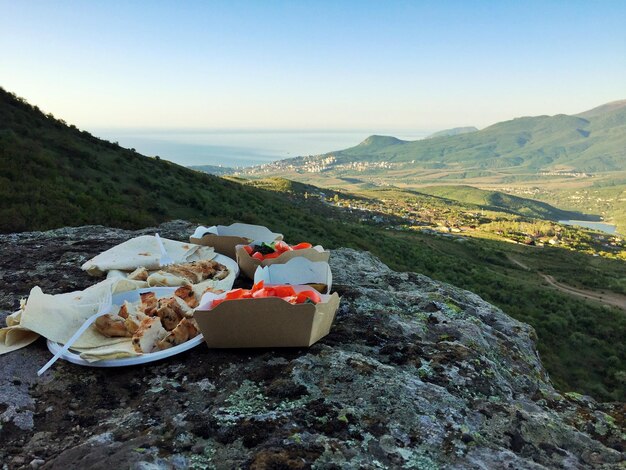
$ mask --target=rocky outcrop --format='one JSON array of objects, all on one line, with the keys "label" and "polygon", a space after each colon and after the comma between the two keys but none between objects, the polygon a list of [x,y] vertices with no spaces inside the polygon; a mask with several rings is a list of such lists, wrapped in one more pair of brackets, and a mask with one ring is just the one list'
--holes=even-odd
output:
[{"label": "rocky outcrop", "polygon": [[[337,290],[343,299],[331,334],[309,349],[209,350],[204,345],[164,361],[133,368],[106,369],[84,368],[59,361],[48,374],[38,379],[35,372],[50,356],[42,340],[22,350],[0,357],[0,462],[7,468],[331,468],[459,468],[463,469],[618,468],[624,461],[624,405],[598,403],[588,398],[554,391],[537,354],[533,328],[511,318],[473,294],[413,273],[396,273],[368,253],[343,248],[332,252],[331,261]],[[78,268],[88,258],[130,237],[156,231],[152,229],[135,232],[99,227],[84,227],[0,236],[0,308],[5,316],[36,283],[50,293],[81,289],[94,281]],[[162,236],[184,240],[190,232],[189,223],[173,222],[157,227]]]}]

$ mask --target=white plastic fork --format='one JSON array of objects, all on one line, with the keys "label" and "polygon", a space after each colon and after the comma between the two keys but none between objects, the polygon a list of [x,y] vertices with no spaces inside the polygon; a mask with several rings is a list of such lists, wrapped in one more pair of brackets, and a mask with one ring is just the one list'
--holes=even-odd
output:
[{"label": "white plastic fork", "polygon": [[77,330],[57,353],[36,373],[39,377],[44,373],[64,354],[68,351],[73,344],[87,329],[97,318],[110,312],[112,305],[112,295],[110,287],[99,301],[97,313],[87,318],[81,327]]},{"label": "white plastic fork", "polygon": [[174,264],[174,261],[168,254],[158,233],[156,233],[155,236],[161,252],[161,257],[159,261],[159,265],[162,267],[169,265]]}]

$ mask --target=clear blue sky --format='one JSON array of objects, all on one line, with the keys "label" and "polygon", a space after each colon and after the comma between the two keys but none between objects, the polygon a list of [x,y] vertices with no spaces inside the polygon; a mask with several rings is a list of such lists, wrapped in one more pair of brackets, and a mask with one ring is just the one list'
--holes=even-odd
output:
[{"label": "clear blue sky", "polygon": [[79,127],[249,128],[384,129],[434,129],[464,125],[484,126],[517,116],[579,112],[608,101],[626,98],[626,1],[385,1],[283,2],[274,1],[172,2],[121,2],[0,0],[0,85]]}]

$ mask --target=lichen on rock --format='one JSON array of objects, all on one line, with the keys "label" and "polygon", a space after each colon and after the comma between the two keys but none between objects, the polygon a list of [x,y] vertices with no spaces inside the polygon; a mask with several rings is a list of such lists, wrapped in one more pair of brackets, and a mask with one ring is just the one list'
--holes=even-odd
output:
[{"label": "lichen on rock", "polygon": [[[8,468],[27,468],[35,459],[42,468],[110,468],[113,461],[116,468],[414,468],[425,469],[450,468],[618,468],[624,464],[624,407],[554,390],[535,348],[536,336],[532,328],[511,318],[474,294],[414,273],[396,273],[370,254],[350,249],[333,250],[331,260],[335,285],[343,300],[330,334],[310,348],[242,350],[210,350],[204,345],[164,361],[131,368],[107,369],[85,368],[59,361],[46,376],[36,379],[36,370],[50,357],[43,341],[0,358],[0,461]],[[36,283],[51,294],[85,287],[94,281],[78,268],[85,259],[136,235],[158,232],[163,236],[184,240],[193,229],[189,223],[178,221],[136,232],[100,227],[83,227],[0,236],[0,278],[13,280],[0,285],[0,307],[6,316]]]}]

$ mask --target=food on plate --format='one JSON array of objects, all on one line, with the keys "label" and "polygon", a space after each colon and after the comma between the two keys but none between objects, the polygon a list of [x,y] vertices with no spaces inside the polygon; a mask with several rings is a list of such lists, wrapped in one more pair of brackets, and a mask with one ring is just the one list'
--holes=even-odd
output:
[{"label": "food on plate", "polygon": [[162,268],[158,271],[151,273],[148,277],[146,281],[150,287],[167,286],[175,286],[194,285],[202,284],[206,282],[210,283],[220,281],[227,278],[230,273],[229,269],[220,263],[212,260],[202,260],[192,262],[169,265]]},{"label": "food on plate", "polygon": [[166,330],[170,331],[178,325],[179,321],[186,317],[190,317],[193,315],[193,311],[183,300],[176,296],[158,300],[156,312]]},{"label": "food on plate", "polygon": [[305,242],[303,242],[293,246],[289,245],[283,241],[276,241],[269,244],[264,242],[259,245],[248,245],[244,246],[245,251],[252,257],[260,261],[276,258],[285,252],[305,249],[312,248],[312,244]]},{"label": "food on plate", "polygon": [[167,349],[181,344],[198,335],[198,326],[193,318],[183,318],[173,330],[168,333],[165,337],[156,343],[156,347],[161,350]]},{"label": "food on plate", "polygon": [[151,352],[156,349],[156,344],[167,335],[167,330],[164,329],[162,325],[159,317],[146,317],[141,323],[138,329],[133,336],[132,340],[132,344],[136,352],[147,353]]},{"label": "food on plate", "polygon": [[157,270],[149,270],[145,266],[141,266],[129,273],[122,273],[129,280],[145,283],[150,287],[173,287],[189,285],[195,286],[199,284],[214,283],[228,279],[231,272],[227,266],[217,261],[210,259],[197,260],[199,261],[184,262],[163,266]]},{"label": "food on plate", "polygon": [[[95,323],[96,330],[103,335],[109,337],[131,337],[132,345],[136,352],[147,353],[170,348],[181,344],[198,335],[199,331],[193,316],[193,309],[190,305],[193,295],[193,290],[182,287],[176,290],[171,297],[158,298],[154,292],[145,292],[140,294],[140,301],[132,303],[127,301],[119,307],[117,312],[104,315],[98,318]],[[197,301],[194,297],[194,301],[197,306]]]},{"label": "food on plate", "polygon": [[184,300],[187,305],[191,308],[194,308],[198,306],[198,301],[195,295],[193,288],[188,285],[184,285],[186,286],[182,286],[175,291],[174,295]]},{"label": "food on plate", "polygon": [[128,279],[132,280],[143,281],[147,281],[149,274],[148,270],[145,267],[141,266],[136,269],[127,276]]},{"label": "food on plate", "polygon": [[143,319],[148,318],[147,316],[142,314],[139,311],[138,314],[126,317],[124,321],[125,326],[127,330],[131,336],[135,334],[139,328]]},{"label": "food on plate", "polygon": [[156,296],[154,292],[145,292],[140,294],[141,303],[140,306],[140,310],[146,315],[150,316],[154,316],[156,313],[157,304],[157,300]]},{"label": "food on plate", "polygon": [[107,314],[97,318],[95,323],[97,330],[105,336],[110,337],[129,337],[133,335],[127,328],[125,324],[125,319],[119,315]]},{"label": "food on plate", "polygon": [[161,271],[186,279],[190,284],[196,284],[208,279],[221,280],[227,277],[229,273],[228,269],[224,265],[212,260],[202,260],[186,263],[175,264],[163,267]]},{"label": "food on plate", "polygon": [[241,288],[232,290],[226,293],[223,298],[214,299],[211,304],[211,309],[225,301],[243,299],[254,299],[272,297],[277,297],[292,304],[312,303],[316,304],[321,301],[321,295],[314,289],[297,292],[291,285],[271,285],[265,286],[264,281],[256,283],[251,290]]}]

